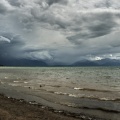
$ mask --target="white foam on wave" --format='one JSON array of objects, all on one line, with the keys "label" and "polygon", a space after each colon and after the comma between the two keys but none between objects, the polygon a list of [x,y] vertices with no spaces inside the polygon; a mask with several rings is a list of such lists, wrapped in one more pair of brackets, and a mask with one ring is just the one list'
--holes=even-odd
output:
[{"label": "white foam on wave", "polygon": [[31,86],[24,86],[26,88]]},{"label": "white foam on wave", "polygon": [[62,94],[62,92],[53,92],[56,94]]},{"label": "white foam on wave", "polygon": [[101,100],[108,101],[110,99],[106,98],[98,98]]},{"label": "white foam on wave", "polygon": [[66,93],[58,92],[54,92],[55,94],[62,95],[66,95],[70,97],[79,97],[77,95],[73,94]]},{"label": "white foam on wave", "polygon": [[29,83],[25,81],[24,81],[25,84]]},{"label": "white foam on wave", "polygon": [[56,94],[63,95],[68,95],[68,93],[57,92],[53,92]]},{"label": "white foam on wave", "polygon": [[74,90],[82,90],[84,88],[79,88],[75,87]]},{"label": "white foam on wave", "polygon": [[79,97],[77,95],[73,94],[69,94],[70,97]]},{"label": "white foam on wave", "polygon": [[9,83],[8,85],[13,86],[20,86],[17,84],[13,84]]},{"label": "white foam on wave", "polygon": [[77,106],[73,103],[67,102],[60,102],[61,105],[64,105],[70,107],[75,107]]},{"label": "white foam on wave", "polygon": [[20,81],[13,81],[14,83],[18,83]]},{"label": "white foam on wave", "polygon": [[5,82],[1,82],[1,84],[5,84]]}]

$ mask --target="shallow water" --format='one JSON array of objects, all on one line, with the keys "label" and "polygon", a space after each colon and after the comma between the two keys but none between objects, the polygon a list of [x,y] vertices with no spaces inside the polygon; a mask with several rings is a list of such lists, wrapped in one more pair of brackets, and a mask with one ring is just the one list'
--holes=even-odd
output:
[{"label": "shallow water", "polygon": [[[68,106],[72,108],[85,109],[98,110],[112,112],[120,112],[120,67],[1,67],[0,70],[0,79],[1,85],[6,85],[13,86],[18,92],[18,90],[27,94],[31,94],[35,96],[44,98],[45,100],[65,106]],[[113,120],[118,120],[115,116]]]}]

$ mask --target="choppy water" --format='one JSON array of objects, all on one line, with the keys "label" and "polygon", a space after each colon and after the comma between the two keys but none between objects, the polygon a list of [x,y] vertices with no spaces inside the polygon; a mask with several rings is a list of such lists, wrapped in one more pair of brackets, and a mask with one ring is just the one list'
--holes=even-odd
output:
[{"label": "choppy water", "polygon": [[[30,94],[33,94],[37,96],[42,97],[47,100],[56,103],[66,106],[68,106],[76,108],[81,108],[98,109],[107,111],[111,111],[120,112],[120,67],[44,67],[33,67],[28,68],[20,67],[22,68],[12,67],[1,67],[0,70],[0,81],[3,86],[5,84],[16,87],[16,90],[20,90],[20,88],[22,88],[29,91],[30,89]],[[43,94],[44,92],[44,95],[40,95]]]}]

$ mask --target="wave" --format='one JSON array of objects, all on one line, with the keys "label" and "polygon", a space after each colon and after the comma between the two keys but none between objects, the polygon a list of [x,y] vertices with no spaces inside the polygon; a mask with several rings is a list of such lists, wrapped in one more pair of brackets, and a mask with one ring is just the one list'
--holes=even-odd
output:
[{"label": "wave", "polygon": [[21,81],[12,81],[15,83],[19,83]]},{"label": "wave", "polygon": [[103,111],[108,112],[120,113],[120,109],[116,109],[107,107],[105,106],[106,107],[102,106],[104,107],[97,105],[99,106],[90,106],[84,105],[86,106],[82,105],[78,105],[74,103],[68,103],[70,102],[65,103],[61,102],[59,104],[69,107],[81,109],[85,109],[94,110],[99,110]]},{"label": "wave", "polygon": [[102,101],[109,101],[120,102],[120,98],[113,98],[101,97],[102,98],[91,96],[86,96],[83,94],[73,94],[60,92],[48,91],[47,92],[53,93],[59,95],[66,95],[70,97],[79,98],[86,99],[84,98],[88,99]]},{"label": "wave", "polygon": [[93,91],[102,92],[112,92],[114,91],[106,90],[95,89],[89,88],[79,88],[75,87],[74,90],[78,90],[87,91],[91,91],[95,92]]},{"label": "wave", "polygon": [[59,95],[70,95],[68,93],[56,92],[52,92]]},{"label": "wave", "polygon": [[79,97],[82,98],[87,98],[92,100],[105,101],[120,102],[120,98],[107,98],[103,97],[101,98],[96,97],[86,96],[84,97]]},{"label": "wave", "polygon": [[25,81],[24,81],[25,84],[29,83]]},{"label": "wave", "polygon": [[45,85],[48,86],[55,87],[58,88],[63,86],[57,85]]},{"label": "wave", "polygon": [[[38,90],[46,92],[53,94],[60,95],[65,95],[69,97],[77,98],[86,99],[94,100],[103,101],[109,101],[120,102],[120,98],[116,97],[118,98],[113,98],[101,97],[97,96],[97,97],[93,95],[79,94],[65,93],[67,92],[56,91],[43,89],[42,87],[40,88],[35,88],[31,86],[26,86],[28,85],[24,86],[25,87],[31,89]],[[79,89],[86,90],[86,89],[87,88],[73,88],[76,90],[81,90]],[[100,90],[90,89],[92,92],[92,90],[95,91],[104,91],[106,90]],[[107,92],[111,92],[113,91],[105,91]],[[89,88],[87,89],[88,90],[89,90]]]},{"label": "wave", "polygon": [[14,86],[15,87],[16,85],[16,87],[19,86],[21,85],[18,84],[10,83],[7,85]]},{"label": "wave", "polygon": [[5,84],[5,82],[0,82],[1,84]]},{"label": "wave", "polygon": [[99,110],[107,112],[120,113],[120,110],[119,110],[115,109],[117,110],[106,108],[99,107],[95,107],[81,106],[81,107],[71,103],[69,104],[59,103],[62,105],[75,108],[84,109],[95,110]]}]

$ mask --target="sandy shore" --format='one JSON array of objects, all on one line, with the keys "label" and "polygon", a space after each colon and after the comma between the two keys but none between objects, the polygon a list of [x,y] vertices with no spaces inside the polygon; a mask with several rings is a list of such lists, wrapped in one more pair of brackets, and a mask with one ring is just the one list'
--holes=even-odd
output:
[{"label": "sandy shore", "polygon": [[26,102],[23,100],[22,99],[20,100],[12,98],[9,98],[3,95],[0,95],[0,120],[79,120],[77,119],[82,120],[103,120],[101,119],[91,118],[87,116],[83,115],[81,115],[77,118],[75,118],[74,114],[72,114],[64,112],[60,113],[57,111],[55,111],[51,108],[46,107],[41,105],[35,104],[37,105],[33,104],[35,105]]},{"label": "sandy shore", "polygon": [[0,95],[0,120],[76,120],[76,118],[65,116],[60,114],[54,113],[46,108],[47,109],[42,109],[42,106],[34,105],[32,105],[22,100],[17,100],[12,98],[8,98],[3,95]]}]

